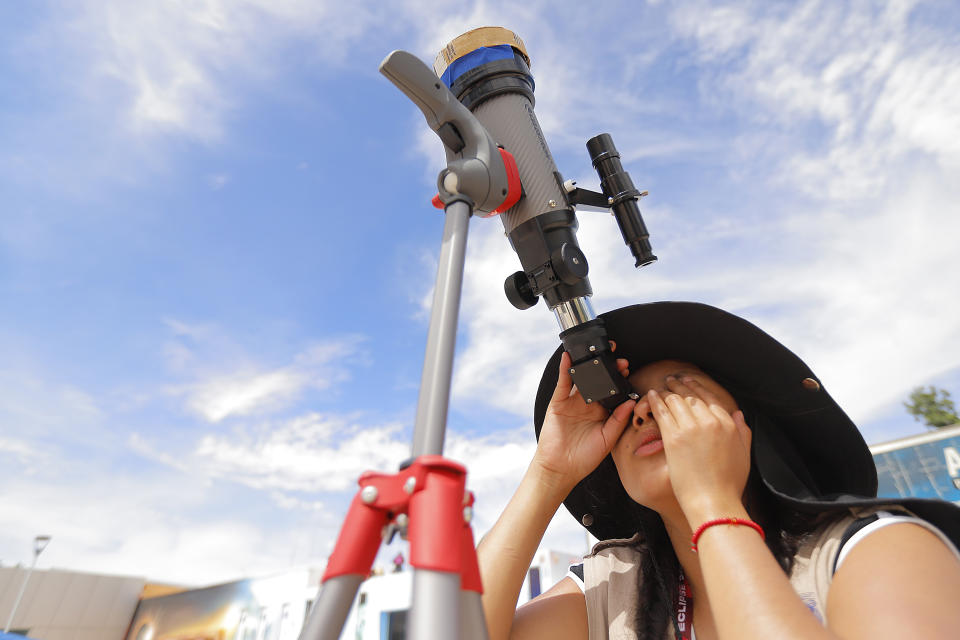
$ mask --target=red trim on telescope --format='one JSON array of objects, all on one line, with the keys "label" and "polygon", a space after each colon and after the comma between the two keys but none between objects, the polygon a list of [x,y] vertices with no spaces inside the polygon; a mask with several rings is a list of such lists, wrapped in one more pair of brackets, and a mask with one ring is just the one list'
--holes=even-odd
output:
[{"label": "red trim on telescope", "polygon": [[522,187],[518,167],[515,159],[511,153],[502,148],[499,148],[500,153],[503,160],[507,175],[508,183],[508,192],[504,200],[499,207],[491,213],[495,214],[501,213],[508,210],[518,202],[522,195]]}]

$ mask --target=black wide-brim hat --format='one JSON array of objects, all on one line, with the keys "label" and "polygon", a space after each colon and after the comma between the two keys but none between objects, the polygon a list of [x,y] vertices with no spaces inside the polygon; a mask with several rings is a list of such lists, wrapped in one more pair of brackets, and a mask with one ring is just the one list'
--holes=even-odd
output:
[{"label": "black wide-brim hat", "polygon": [[[631,371],[658,360],[681,360],[695,364],[767,419],[752,424],[752,458],[763,481],[777,499],[801,512],[814,513],[860,506],[900,505],[937,526],[960,547],[960,507],[944,501],[913,498],[877,498],[877,471],[871,454],[858,428],[831,397],[817,377],[799,357],[755,325],[726,311],[704,304],[688,302],[657,302],[630,306],[601,314],[610,339],[617,343],[616,356],[628,359]],[[636,505],[624,490],[610,455],[572,490],[563,503],[567,510],[598,539],[629,538],[640,529],[645,509]],[[545,367],[537,393],[534,421],[538,438],[557,379],[562,346],[557,349]]]}]

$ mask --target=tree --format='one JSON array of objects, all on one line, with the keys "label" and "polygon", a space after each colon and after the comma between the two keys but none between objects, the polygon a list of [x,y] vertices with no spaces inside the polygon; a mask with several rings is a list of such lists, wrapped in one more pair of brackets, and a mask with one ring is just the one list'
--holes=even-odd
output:
[{"label": "tree", "polygon": [[904,406],[917,422],[923,420],[928,427],[938,428],[960,423],[960,418],[957,414],[955,406],[948,391],[931,387],[916,387],[909,397],[910,402],[905,402]]}]

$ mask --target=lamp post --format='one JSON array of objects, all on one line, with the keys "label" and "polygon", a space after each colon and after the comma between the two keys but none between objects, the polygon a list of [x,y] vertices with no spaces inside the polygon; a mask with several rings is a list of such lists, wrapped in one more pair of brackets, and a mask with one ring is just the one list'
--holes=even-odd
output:
[{"label": "lamp post", "polygon": [[34,540],[34,551],[33,560],[14,603],[4,629],[4,633],[8,633],[14,618],[14,617],[36,564],[39,556],[50,541],[51,536],[47,535],[37,535]]}]

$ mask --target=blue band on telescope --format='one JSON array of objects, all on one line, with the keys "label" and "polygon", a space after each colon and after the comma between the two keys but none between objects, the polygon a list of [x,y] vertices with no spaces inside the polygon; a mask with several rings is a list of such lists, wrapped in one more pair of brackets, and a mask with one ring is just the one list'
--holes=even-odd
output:
[{"label": "blue band on telescope", "polygon": [[478,48],[455,60],[450,64],[441,76],[441,80],[450,88],[459,76],[471,70],[488,62],[514,58],[513,48],[508,44]]}]

